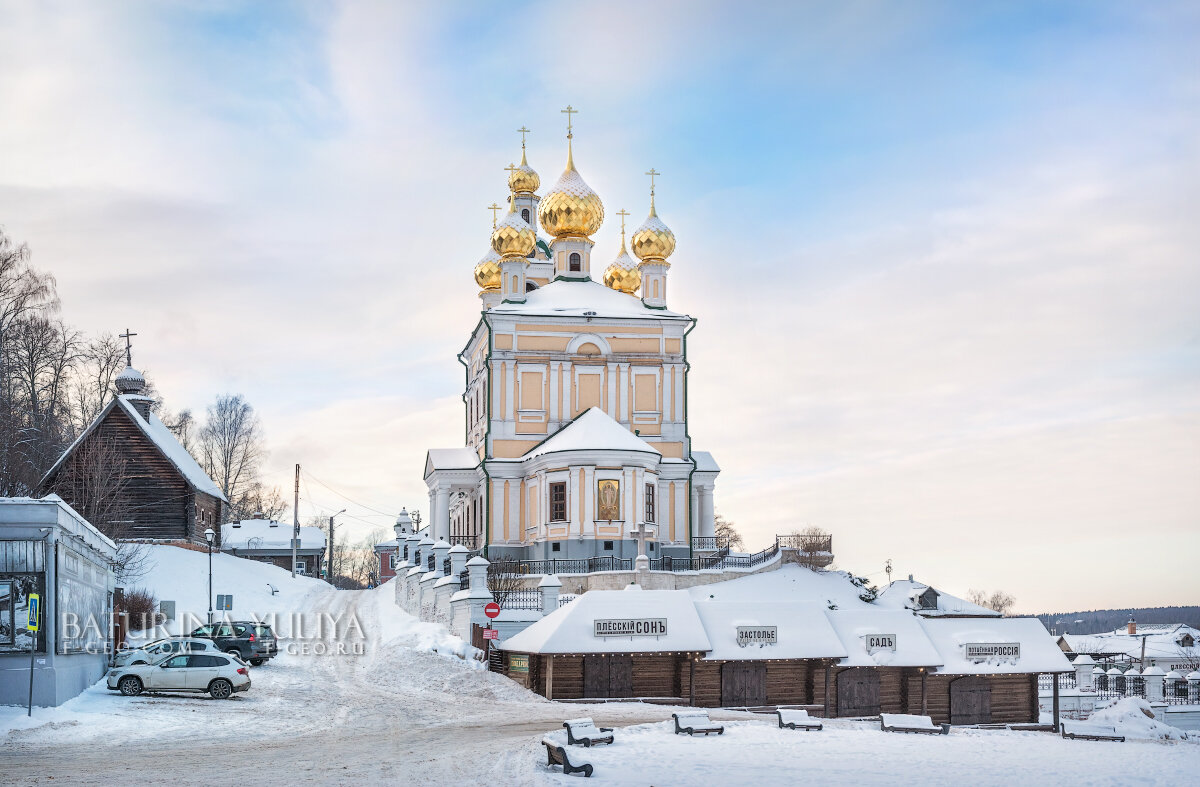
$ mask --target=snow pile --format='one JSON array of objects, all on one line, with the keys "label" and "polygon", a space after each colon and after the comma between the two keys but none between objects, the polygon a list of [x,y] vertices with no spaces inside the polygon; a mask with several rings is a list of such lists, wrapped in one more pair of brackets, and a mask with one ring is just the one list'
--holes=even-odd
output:
[{"label": "snow pile", "polygon": [[1088,723],[1114,727],[1119,735],[1123,735],[1127,738],[1136,738],[1170,740],[1189,740],[1189,736],[1185,731],[1159,721],[1155,718],[1150,705],[1144,698],[1129,697],[1120,700],[1112,705],[1095,713],[1088,719]]},{"label": "snow pile", "polygon": [[763,599],[786,600],[794,599],[809,602],[819,602],[831,609],[875,609],[872,605],[862,600],[863,589],[852,581],[850,574],[840,571],[816,571],[789,563],[775,570],[723,582],[693,587],[688,590],[696,600],[735,601],[759,602]]}]

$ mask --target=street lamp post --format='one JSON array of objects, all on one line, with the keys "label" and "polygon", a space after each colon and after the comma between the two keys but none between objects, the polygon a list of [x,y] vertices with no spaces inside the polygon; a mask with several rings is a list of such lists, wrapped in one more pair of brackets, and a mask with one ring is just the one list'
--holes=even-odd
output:
[{"label": "street lamp post", "polygon": [[211,626],[213,620],[212,572],[212,549],[215,533],[211,528],[207,528],[204,533],[208,547],[208,622]]},{"label": "street lamp post", "polygon": [[329,517],[329,547],[328,572],[328,579],[331,585],[335,586],[334,559],[334,518],[338,515],[345,513],[347,509],[343,509]]}]

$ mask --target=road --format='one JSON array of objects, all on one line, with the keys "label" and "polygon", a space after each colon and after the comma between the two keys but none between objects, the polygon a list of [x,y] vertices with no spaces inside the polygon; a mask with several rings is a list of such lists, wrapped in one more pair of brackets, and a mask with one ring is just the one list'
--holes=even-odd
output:
[{"label": "road", "polygon": [[[529,763],[542,755],[539,736],[561,727],[562,719],[588,714],[607,727],[669,719],[670,709],[639,704],[569,705],[547,702],[497,675],[481,671],[458,659],[406,646],[405,617],[382,591],[329,591],[315,604],[334,620],[355,622],[309,643],[322,643],[327,653],[285,655],[251,672],[253,685],[250,692],[222,702],[199,696],[148,696],[131,699],[94,689],[88,701],[98,712],[86,718],[9,733],[0,752],[0,783],[22,784],[116,783],[133,780],[144,786],[204,780],[214,784],[323,784],[426,783],[437,779],[452,783],[528,784]],[[362,641],[362,653],[327,654],[340,642]]]}]

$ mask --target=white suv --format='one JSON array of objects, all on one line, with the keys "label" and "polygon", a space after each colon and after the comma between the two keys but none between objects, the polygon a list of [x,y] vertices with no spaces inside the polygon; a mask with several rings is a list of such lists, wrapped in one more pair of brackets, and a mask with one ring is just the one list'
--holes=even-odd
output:
[{"label": "white suv", "polygon": [[212,639],[196,638],[173,637],[150,642],[136,648],[132,648],[118,652],[115,656],[113,662],[113,667],[120,667],[135,664],[145,664],[160,661],[172,653],[185,652],[219,652],[216,644]]},{"label": "white suv", "polygon": [[172,655],[156,663],[115,667],[107,674],[107,687],[111,690],[119,690],[124,696],[135,696],[144,691],[187,691],[209,693],[214,699],[227,699],[234,693],[248,690],[251,684],[248,665],[235,655],[214,653]]}]

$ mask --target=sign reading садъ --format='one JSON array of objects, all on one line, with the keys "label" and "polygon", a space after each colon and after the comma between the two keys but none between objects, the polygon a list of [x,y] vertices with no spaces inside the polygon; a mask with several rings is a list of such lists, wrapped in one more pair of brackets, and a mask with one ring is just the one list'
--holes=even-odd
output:
[{"label": "sign reading \u0441\u0430\u0434\u044a", "polygon": [[871,653],[881,650],[896,651],[896,637],[892,634],[869,634],[864,636],[866,650]]}]

